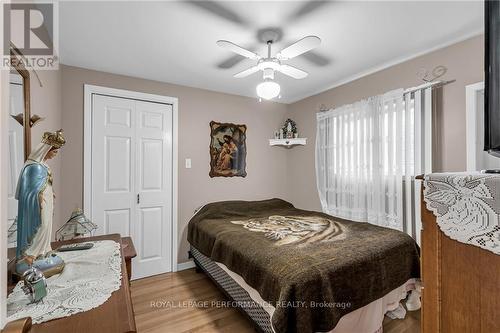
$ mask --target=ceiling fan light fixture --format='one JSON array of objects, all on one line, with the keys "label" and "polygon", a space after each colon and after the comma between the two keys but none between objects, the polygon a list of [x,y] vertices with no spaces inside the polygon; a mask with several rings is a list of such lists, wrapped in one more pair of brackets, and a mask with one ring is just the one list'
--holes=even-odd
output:
[{"label": "ceiling fan light fixture", "polygon": [[266,80],[274,80],[274,70],[269,68],[267,68],[263,70],[263,79]]},{"label": "ceiling fan light fixture", "polygon": [[268,100],[272,99],[278,96],[279,96],[281,88],[279,84],[277,82],[270,80],[265,80],[265,81],[258,84],[256,88],[257,95],[261,98]]},{"label": "ceiling fan light fixture", "polygon": [[279,34],[271,33],[266,34],[270,37],[266,39],[267,49],[267,57],[262,57],[255,53],[229,41],[223,40],[217,41],[217,45],[247,58],[257,60],[257,64],[234,75],[235,78],[243,78],[253,74],[259,71],[263,71],[263,81],[256,86],[256,91],[260,102],[262,99],[269,100],[277,97],[281,98],[280,92],[281,88],[279,84],[274,81],[275,71],[295,79],[303,79],[308,76],[307,72],[293,66],[281,63],[282,61],[294,58],[311,50],[318,46],[321,42],[320,38],[316,36],[307,36],[285,48],[274,56],[271,49],[273,42],[277,41]]},{"label": "ceiling fan light fixture", "polygon": [[270,69],[274,70],[278,70],[280,67],[281,63],[276,59],[261,59],[257,65],[260,70]]}]

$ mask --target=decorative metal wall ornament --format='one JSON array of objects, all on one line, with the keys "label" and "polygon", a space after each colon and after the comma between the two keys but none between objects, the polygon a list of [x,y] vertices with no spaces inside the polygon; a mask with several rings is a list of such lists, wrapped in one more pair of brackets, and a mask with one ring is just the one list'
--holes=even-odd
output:
[{"label": "decorative metal wall ornament", "polygon": [[432,82],[445,75],[447,71],[447,67],[443,65],[435,66],[431,73],[425,68],[421,68],[417,73],[417,77],[426,82]]},{"label": "decorative metal wall ornament", "polygon": [[330,110],[330,108],[329,108],[324,104],[323,103],[319,105],[318,108],[319,112],[324,112]]},{"label": "decorative metal wall ornament", "polygon": [[219,123],[211,120],[210,125],[211,132],[210,150],[210,177],[236,177],[234,176],[244,177],[247,175],[246,170],[246,125],[238,125],[230,123]]}]

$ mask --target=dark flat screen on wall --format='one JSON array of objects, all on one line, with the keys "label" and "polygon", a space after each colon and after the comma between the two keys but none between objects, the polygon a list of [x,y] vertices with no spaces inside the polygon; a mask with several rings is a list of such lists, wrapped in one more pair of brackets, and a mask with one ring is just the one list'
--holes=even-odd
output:
[{"label": "dark flat screen on wall", "polygon": [[500,157],[500,1],[490,1],[486,0],[485,3],[485,118],[485,141],[484,150],[493,155]]}]

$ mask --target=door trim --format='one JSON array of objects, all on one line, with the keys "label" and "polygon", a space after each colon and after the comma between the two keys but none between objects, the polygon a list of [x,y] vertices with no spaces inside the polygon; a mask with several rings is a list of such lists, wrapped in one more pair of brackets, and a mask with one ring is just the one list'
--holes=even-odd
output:
[{"label": "door trim", "polygon": [[177,272],[178,240],[178,98],[165,96],[106,87],[87,84],[84,84],[84,160],[83,209],[85,214],[88,218],[92,219],[91,209],[92,205],[92,181],[91,177],[92,159],[92,95],[97,94],[123,98],[168,104],[172,105],[173,115],[172,122],[172,213],[171,266],[171,272]]}]

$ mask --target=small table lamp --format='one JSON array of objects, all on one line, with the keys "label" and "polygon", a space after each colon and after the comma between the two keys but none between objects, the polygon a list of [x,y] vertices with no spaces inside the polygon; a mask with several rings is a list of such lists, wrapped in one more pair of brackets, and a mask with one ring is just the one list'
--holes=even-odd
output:
[{"label": "small table lamp", "polygon": [[83,211],[79,207],[72,212],[71,216],[67,222],[61,227],[56,231],[56,239],[59,241],[71,239],[76,238],[80,236],[84,236],[88,234],[92,235],[93,231],[97,229],[98,227],[84,215]]},{"label": "small table lamp", "polygon": [[8,229],[8,242],[9,244],[14,243],[17,241],[17,217]]}]

